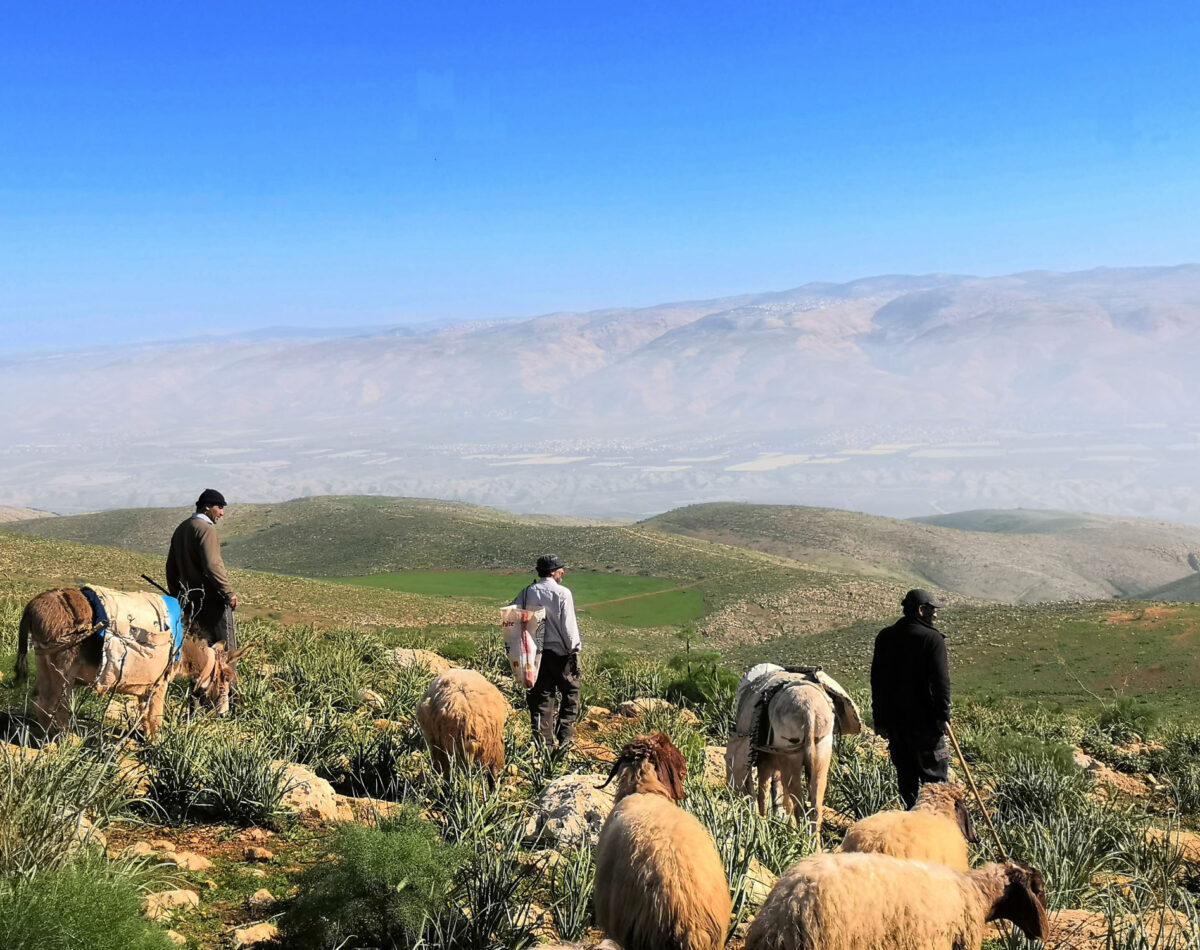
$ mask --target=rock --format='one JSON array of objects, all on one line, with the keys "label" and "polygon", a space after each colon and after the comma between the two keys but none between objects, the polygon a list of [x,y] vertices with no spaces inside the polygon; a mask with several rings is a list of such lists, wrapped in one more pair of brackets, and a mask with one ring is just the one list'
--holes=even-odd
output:
[{"label": "rock", "polygon": [[122,854],[129,857],[145,857],[156,853],[156,849],[153,848],[149,842],[143,841],[137,841],[123,849]]},{"label": "rock", "polygon": [[600,828],[613,806],[613,792],[611,786],[602,790],[596,787],[605,781],[606,776],[593,774],[563,776],[549,783],[538,798],[537,811],[525,828],[526,839],[538,848],[594,847],[598,839]]},{"label": "rock", "polygon": [[396,802],[365,797],[355,797],[345,796],[338,794],[337,799],[339,811],[345,810],[349,817],[348,820],[356,820],[366,822],[372,821],[378,818],[387,818],[392,816],[401,808],[400,804]]},{"label": "rock", "polygon": [[264,829],[256,827],[252,827],[240,832],[237,836],[238,840],[258,843],[262,843],[266,841],[271,837],[271,833]]},{"label": "rock", "polygon": [[213,865],[210,860],[198,854],[186,851],[182,852],[168,851],[163,852],[162,857],[164,861],[169,861],[184,870],[197,872],[211,870]]},{"label": "rock", "polygon": [[707,782],[715,786],[722,786],[726,783],[727,773],[725,758],[725,748],[720,746],[705,746],[703,750],[705,762],[704,778]]},{"label": "rock", "polygon": [[606,718],[612,715],[610,708],[599,706],[588,706],[586,710],[586,718]]},{"label": "rock", "polygon": [[152,839],[150,842],[150,847],[156,851],[174,852],[177,849],[174,843],[165,839]]},{"label": "rock", "polygon": [[135,726],[139,724],[141,719],[139,704],[135,697],[129,696],[112,695],[104,710],[103,721],[121,726]]},{"label": "rock", "polygon": [[683,708],[678,711],[678,719],[682,722],[691,725],[699,725],[700,721],[698,715],[689,709]]},{"label": "rock", "polygon": [[162,919],[180,909],[198,907],[200,902],[199,894],[195,891],[186,889],[179,889],[149,894],[143,899],[143,914],[153,920]]},{"label": "rock", "polygon": [[248,907],[252,912],[259,913],[264,913],[270,910],[276,902],[274,897],[269,890],[260,887],[248,900]]},{"label": "rock", "polygon": [[282,770],[286,780],[286,790],[281,804],[284,809],[302,818],[314,820],[333,821],[338,818],[338,808],[334,791],[329,782],[316,776],[312,771],[301,765],[284,761],[277,761],[272,764]]},{"label": "rock", "polygon": [[437,674],[445,672],[455,666],[449,660],[431,651],[422,649],[396,648],[384,656],[398,667],[404,667],[416,665],[423,666],[432,673]]},{"label": "rock", "polygon": [[245,867],[240,870],[244,875],[259,878],[265,878],[267,875],[263,869],[254,867]]},{"label": "rock", "polygon": [[357,698],[358,702],[370,709],[375,710],[381,710],[384,706],[384,698],[377,692],[368,688],[363,688],[358,691]]},{"label": "rock", "polygon": [[[1170,832],[1169,838],[1171,846],[1178,850],[1185,863],[1200,864],[1200,834],[1190,831],[1177,829]],[[1167,832],[1158,828],[1152,827],[1147,829],[1145,838],[1149,842],[1156,845],[1162,844],[1168,837]]]},{"label": "rock", "polygon": [[778,878],[756,858],[751,858],[745,877],[745,884],[748,900],[755,905],[763,903]]},{"label": "rock", "polygon": [[658,698],[639,698],[621,703],[616,710],[618,715],[628,718],[636,718],[642,716],[651,711],[668,711],[676,708],[671,703],[664,699]]},{"label": "rock", "polygon": [[1075,763],[1081,770],[1090,770],[1097,764],[1095,759],[1088,755],[1078,748],[1073,748],[1073,754]]},{"label": "rock", "polygon": [[185,946],[188,940],[181,934],[174,930],[168,929],[166,933],[167,938],[174,944],[180,946]]},{"label": "rock", "polygon": [[248,861],[268,861],[274,859],[274,853],[268,849],[260,846],[250,846],[245,849],[244,853],[244,859]]},{"label": "rock", "polygon": [[274,923],[262,923],[248,927],[235,929],[233,936],[233,948],[251,947],[265,943],[273,942],[278,935],[278,929]]},{"label": "rock", "polygon": [[106,848],[107,842],[105,835],[99,830],[85,814],[80,813],[77,818],[72,848],[76,850],[88,847]]}]

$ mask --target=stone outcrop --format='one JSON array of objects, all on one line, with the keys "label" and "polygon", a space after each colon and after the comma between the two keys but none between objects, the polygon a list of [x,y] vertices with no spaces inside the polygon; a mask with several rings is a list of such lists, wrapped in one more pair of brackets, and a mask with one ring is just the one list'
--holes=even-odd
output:
[{"label": "stone outcrop", "polygon": [[613,792],[611,787],[603,789],[596,788],[605,781],[606,776],[593,774],[563,776],[549,783],[538,798],[537,812],[526,825],[526,840],[540,848],[595,847],[600,830],[613,806]]},{"label": "stone outcrop", "polygon": [[333,821],[339,818],[338,803],[333,789],[329,782],[319,777],[309,769],[299,764],[276,760],[273,764],[284,772],[286,790],[282,803],[283,808],[303,819],[322,821]]},{"label": "stone outcrop", "polygon": [[278,929],[274,923],[261,923],[252,926],[235,929],[233,935],[232,944],[234,948],[252,947],[273,942],[275,941],[278,935]]},{"label": "stone outcrop", "polygon": [[159,920],[169,916],[182,909],[198,907],[200,902],[199,894],[195,891],[186,889],[172,890],[149,894],[143,899],[143,913],[152,920]]},{"label": "stone outcrop", "polygon": [[445,658],[429,650],[404,648],[395,648],[385,655],[392,663],[399,667],[418,665],[424,667],[434,674],[439,674],[453,668],[454,664]]}]

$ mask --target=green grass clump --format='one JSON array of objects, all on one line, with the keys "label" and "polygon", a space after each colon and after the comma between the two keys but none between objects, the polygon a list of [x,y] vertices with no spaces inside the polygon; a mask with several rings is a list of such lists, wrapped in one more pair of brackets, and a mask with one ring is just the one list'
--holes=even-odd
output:
[{"label": "green grass clump", "polygon": [[826,803],[840,812],[856,819],[865,818],[877,812],[901,807],[899,800],[895,772],[888,756],[882,753],[882,746],[875,746],[860,737],[844,737],[836,745],[834,759],[830,769]]},{"label": "green grass clump", "polygon": [[44,871],[26,880],[12,879],[0,880],[0,945],[7,950],[77,950],[85,947],[89,950],[171,950],[174,946],[164,931],[141,916],[142,889],[137,878],[119,868],[111,868],[102,860],[80,862],[52,871]]},{"label": "green grass clump", "polygon": [[1127,742],[1137,738],[1146,739],[1152,734],[1161,717],[1160,712],[1150,704],[1132,697],[1124,696],[1117,699],[1115,703],[1104,708],[1098,718],[1098,726],[1113,742]]},{"label": "green grass clump", "polygon": [[420,817],[418,809],[405,809],[375,825],[343,825],[333,832],[323,857],[302,875],[297,896],[281,920],[281,932],[287,946],[317,950],[351,947],[408,948],[418,946],[429,920],[444,912],[447,894],[466,855],[463,849],[446,844],[438,835],[436,826]]}]

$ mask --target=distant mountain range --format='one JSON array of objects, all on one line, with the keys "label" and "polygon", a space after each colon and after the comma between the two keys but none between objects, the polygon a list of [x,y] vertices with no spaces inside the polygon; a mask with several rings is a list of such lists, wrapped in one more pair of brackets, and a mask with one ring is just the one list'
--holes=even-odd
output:
[{"label": "distant mountain range", "polygon": [[907,516],[976,507],[1049,507],[1200,521],[1200,399],[1192,382],[1200,351],[1200,265],[982,277],[944,275],[890,276],[714,300],[503,321],[326,335],[260,332],[234,338],[7,359],[0,379],[0,503],[65,511],[186,503],[206,484],[221,487],[231,499],[267,501],[307,494],[354,493],[448,497],[518,510],[594,516],[642,517],[693,502],[726,500],[799,503]]}]

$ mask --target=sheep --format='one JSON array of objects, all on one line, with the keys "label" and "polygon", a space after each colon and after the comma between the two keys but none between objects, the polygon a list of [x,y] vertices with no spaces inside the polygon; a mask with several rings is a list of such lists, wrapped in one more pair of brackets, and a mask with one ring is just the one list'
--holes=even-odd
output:
[{"label": "sheep", "polygon": [[963,872],[969,869],[967,842],[977,841],[970,817],[964,802],[964,791],[960,785],[936,782],[923,784],[916,805],[909,811],[887,811],[878,813],[853,824],[845,835],[842,845],[843,852],[872,852],[888,854],[893,856],[942,864]]},{"label": "sheep", "polygon": [[430,684],[416,710],[416,717],[429,747],[434,766],[443,774],[448,774],[452,758],[476,761],[488,769],[493,787],[505,764],[503,729],[511,707],[497,688],[477,671],[454,668],[436,676]]},{"label": "sheep", "polygon": [[1044,881],[1041,872],[1010,862],[989,864],[964,874],[943,865],[869,853],[825,853],[804,859],[794,864],[774,886],[747,933],[746,950],[980,950],[988,920],[1011,919],[1029,938],[1042,939],[1048,930]]},{"label": "sheep", "polygon": [[622,750],[605,784],[616,779],[615,804],[601,830],[597,846],[594,902],[596,923],[606,936],[627,950],[718,950],[724,945],[730,921],[731,897],[724,869],[711,835],[696,818],[675,804],[684,797],[683,784],[687,769],[681,754],[664,733],[633,738]]}]

